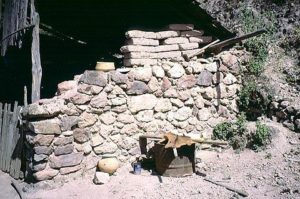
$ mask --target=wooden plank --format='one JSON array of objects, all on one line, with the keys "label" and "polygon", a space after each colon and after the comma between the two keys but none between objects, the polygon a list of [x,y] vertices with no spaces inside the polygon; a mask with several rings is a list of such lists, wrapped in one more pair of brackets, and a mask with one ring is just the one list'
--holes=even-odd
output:
[{"label": "wooden plank", "polygon": [[5,127],[5,129],[6,133],[5,131],[6,136],[4,148],[4,168],[3,168],[5,172],[8,172],[8,167],[9,169],[8,164],[10,163],[10,159],[9,155],[10,151],[9,151],[11,142],[10,144],[9,125],[12,117],[11,110],[11,104],[8,104],[7,109],[7,117]]},{"label": "wooden plank", "polygon": [[40,93],[42,74],[42,70],[40,56],[40,45],[39,32],[39,28],[40,20],[39,15],[35,10],[34,0],[31,0],[31,24],[33,24],[36,26],[33,28],[32,37],[32,47],[31,51],[32,61],[32,85],[31,102],[33,103],[40,99]]},{"label": "wooden plank", "polygon": [[6,141],[6,129],[7,113],[7,106],[9,105],[5,104],[4,107],[3,117],[2,130],[1,129],[2,133],[1,147],[0,162],[0,168],[3,172],[4,171],[5,159],[5,151],[6,143],[5,145]]},{"label": "wooden plank", "polygon": [[2,150],[3,146],[2,139],[3,135],[2,134],[2,126],[3,118],[2,120],[4,110],[3,109],[3,105],[4,104],[0,103],[0,169],[1,171],[2,156]]},{"label": "wooden plank", "polygon": [[15,178],[16,168],[16,160],[18,155],[17,153],[17,149],[18,145],[17,145],[19,137],[19,132],[16,131],[18,119],[18,102],[15,102],[14,105],[12,120],[11,121],[9,130],[11,135],[11,147],[9,150],[10,154],[9,155],[10,159],[8,171],[9,171],[11,176]]}]

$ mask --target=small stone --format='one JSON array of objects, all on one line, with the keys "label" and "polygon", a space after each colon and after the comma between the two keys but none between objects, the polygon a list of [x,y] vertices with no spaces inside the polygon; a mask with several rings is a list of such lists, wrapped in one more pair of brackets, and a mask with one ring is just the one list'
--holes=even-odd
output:
[{"label": "small stone", "polygon": [[152,69],[153,75],[158,78],[163,78],[165,75],[165,73],[163,69],[159,66],[153,66]]},{"label": "small stone", "polygon": [[50,169],[50,168],[48,169],[34,173],[33,176],[37,181],[40,181],[49,180],[56,176],[59,172],[58,170]]},{"label": "small stone", "polygon": [[71,81],[65,81],[58,84],[57,94],[60,95],[70,90],[76,89],[77,85],[77,82],[73,80],[69,80]]},{"label": "small stone", "polygon": [[74,138],[72,137],[59,137],[61,138],[56,138],[54,142],[54,145],[57,146],[61,146],[65,145],[70,144],[74,141]]},{"label": "small stone", "polygon": [[98,86],[90,85],[82,83],[78,85],[78,90],[76,90],[80,93],[81,93],[89,95],[94,95],[100,93],[103,88]]},{"label": "small stone", "polygon": [[214,98],[215,90],[213,88],[209,87],[208,87],[206,88],[205,89],[203,94],[203,98],[210,100]]},{"label": "small stone", "polygon": [[297,130],[300,130],[300,119],[296,119],[295,121],[295,125]]},{"label": "small stone", "polygon": [[30,130],[37,134],[51,135],[52,134],[61,134],[60,123],[60,121],[56,118],[54,119],[45,120],[34,122],[30,122],[29,125]]},{"label": "small stone", "polygon": [[97,171],[95,174],[93,181],[95,184],[99,184],[99,185],[108,183],[110,179],[110,177],[108,173],[101,172]]},{"label": "small stone", "polygon": [[187,107],[184,107],[179,109],[175,112],[174,117],[175,119],[179,121],[184,121],[188,119],[192,114],[192,109]]},{"label": "small stone", "polygon": [[204,106],[204,100],[201,95],[198,95],[196,98],[195,103],[196,107],[200,109],[202,109]]},{"label": "small stone", "polygon": [[38,146],[34,147],[35,154],[39,155],[41,154],[50,155],[53,151],[54,150],[50,147],[44,146]]},{"label": "small stone", "polygon": [[288,102],[290,101],[282,101],[280,104],[280,106],[284,108],[288,107],[290,103]]},{"label": "small stone", "polygon": [[164,92],[170,88],[172,84],[171,83],[167,77],[163,77],[162,82],[162,84],[161,88],[163,92]]},{"label": "small stone", "polygon": [[32,168],[33,171],[36,172],[41,171],[45,169],[47,165],[47,162],[42,162],[38,164],[34,164]]},{"label": "small stone", "polygon": [[153,116],[154,113],[153,110],[146,110],[138,112],[136,116],[135,117],[137,121],[142,122],[149,122],[153,120],[154,119]]},{"label": "small stone", "polygon": [[126,105],[119,105],[121,106],[116,106],[111,108],[110,110],[113,112],[118,113],[122,113],[128,110]]},{"label": "small stone", "polygon": [[117,97],[112,99],[111,100],[111,105],[114,106],[120,106],[126,104],[127,102],[126,98],[122,97]]},{"label": "small stone", "polygon": [[235,76],[230,73],[229,72],[223,80],[223,83],[227,85],[231,85],[237,82],[237,80]]},{"label": "small stone", "polygon": [[115,113],[111,112],[107,112],[100,115],[100,117],[101,122],[102,122],[107,125],[109,125],[115,122],[116,121],[116,117]]},{"label": "small stone", "polygon": [[135,120],[133,116],[131,114],[127,113],[121,113],[123,114],[118,114],[117,121],[125,124],[129,124],[134,122]]},{"label": "small stone", "polygon": [[204,69],[204,65],[198,62],[192,61],[189,63],[192,69],[193,69],[193,73],[197,74],[201,73]]},{"label": "small stone", "polygon": [[84,155],[90,154],[92,150],[92,148],[89,142],[87,142],[83,144],[83,149]]},{"label": "small stone", "polygon": [[173,105],[175,105],[175,106],[180,108],[184,106],[184,103],[180,100],[176,98],[171,98],[170,100]]},{"label": "small stone", "polygon": [[163,93],[163,96],[166,98],[177,98],[178,96],[177,90],[176,89],[172,87],[172,88],[169,89]]},{"label": "small stone", "polygon": [[203,70],[205,71],[202,71],[198,77],[197,81],[197,85],[202,86],[210,86],[212,84],[212,80],[213,76],[209,71]]},{"label": "small stone", "polygon": [[131,83],[130,83],[128,87],[127,94],[132,95],[139,95],[144,94],[149,92],[149,88],[148,88],[147,84],[143,83],[145,82],[139,81],[135,81]]},{"label": "small stone", "polygon": [[58,146],[54,149],[54,153],[56,156],[69,154],[73,152],[74,148],[73,144],[69,144],[69,145],[62,146]]},{"label": "small stone", "polygon": [[156,106],[154,108],[156,112],[166,112],[171,110],[172,109],[172,105],[169,99],[166,99],[162,98],[158,100]]},{"label": "small stone", "polygon": [[152,77],[148,84],[148,86],[151,92],[154,92],[160,89],[161,87],[158,81],[155,77]]},{"label": "small stone", "polygon": [[33,158],[35,162],[40,162],[48,159],[48,155],[42,154],[36,155],[38,154],[34,154],[34,157]]},{"label": "small stone", "polygon": [[88,141],[89,139],[89,135],[87,131],[83,129],[77,128],[73,131],[74,140],[80,143],[83,143]]},{"label": "small stone", "polygon": [[105,92],[101,92],[100,94],[91,99],[90,105],[94,108],[102,108],[106,106],[107,104],[108,99],[107,98],[107,94]]},{"label": "small stone", "polygon": [[55,169],[65,167],[75,166],[80,164],[83,158],[83,153],[74,153],[70,154],[57,156],[50,156],[50,160],[49,158],[50,163],[50,167]]},{"label": "small stone", "polygon": [[103,137],[98,134],[100,133],[94,133],[96,134],[92,134],[91,139],[91,146],[94,147],[101,145],[104,141],[104,139],[102,138]]},{"label": "small stone", "polygon": [[107,73],[100,71],[85,71],[83,75],[81,77],[79,81],[80,82],[82,82],[86,84],[94,85],[102,87],[105,87],[107,83]]},{"label": "small stone", "polygon": [[210,72],[214,73],[218,71],[218,66],[216,62],[214,62],[207,64],[203,64],[205,69]]},{"label": "small stone", "polygon": [[205,108],[201,108],[203,109],[199,110],[198,115],[198,119],[201,121],[206,121],[211,117],[211,113],[210,113],[209,109]]},{"label": "small stone", "polygon": [[63,116],[60,118],[61,122],[61,130],[64,131],[70,131],[72,128],[73,127],[77,125],[79,121],[79,117],[77,116]]},{"label": "small stone", "polygon": [[173,67],[169,70],[167,71],[167,75],[171,78],[172,78],[176,79],[181,77],[185,74],[185,70],[184,69],[180,64],[174,63]]},{"label": "small stone", "polygon": [[190,90],[181,90],[183,91],[178,91],[178,99],[183,100],[181,101],[185,101],[191,98],[191,94]]}]

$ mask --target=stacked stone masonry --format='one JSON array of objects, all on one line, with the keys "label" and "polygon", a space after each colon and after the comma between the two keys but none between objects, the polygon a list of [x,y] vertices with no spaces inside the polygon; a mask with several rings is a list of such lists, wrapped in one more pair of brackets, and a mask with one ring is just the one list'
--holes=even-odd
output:
[{"label": "stacked stone masonry", "polygon": [[125,46],[121,47],[120,51],[124,54],[124,66],[129,67],[148,65],[156,65],[160,59],[172,59],[178,61],[184,61],[183,54],[192,54],[201,46],[208,43],[212,42],[212,36],[203,36],[205,31],[199,30],[194,30],[194,25],[190,24],[170,24],[167,29],[168,30],[157,32],[148,32],[137,30],[133,30],[126,32],[126,36],[127,40]]},{"label": "stacked stone masonry", "polygon": [[158,60],[156,64],[143,67],[132,68],[128,73],[124,74],[117,71],[106,72],[94,71],[86,71],[81,75],[75,76],[74,80],[66,81],[59,84],[56,96],[51,99],[43,99],[24,108],[22,114],[27,121],[28,132],[26,133],[27,149],[27,171],[36,181],[52,180],[59,181],[72,176],[81,176],[95,169],[97,161],[104,155],[112,154],[117,156],[121,162],[132,161],[140,152],[138,143],[139,135],[158,134],[162,131],[175,131],[188,135],[209,137],[214,126],[222,121],[234,119],[238,111],[236,99],[240,87],[241,79],[239,72],[244,55],[243,51],[234,50],[223,52],[217,56],[206,59],[201,58],[188,62],[182,61]]}]

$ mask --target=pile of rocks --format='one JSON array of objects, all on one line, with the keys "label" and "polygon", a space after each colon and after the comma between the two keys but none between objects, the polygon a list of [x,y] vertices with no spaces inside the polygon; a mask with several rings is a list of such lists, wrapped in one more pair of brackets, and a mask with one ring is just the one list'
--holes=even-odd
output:
[{"label": "pile of rocks", "polygon": [[176,131],[184,134],[209,137],[214,126],[220,122],[235,118],[238,111],[236,99],[240,88],[241,78],[239,74],[240,64],[244,56],[243,51],[227,51],[208,59],[199,59],[188,62],[174,62],[166,60],[158,60],[157,65],[133,68],[128,73],[124,74],[117,71],[106,72],[94,71],[86,71],[81,75],[75,76],[74,80],[62,82],[58,86],[57,94],[54,98],[41,100],[24,108],[22,114],[27,121],[29,130],[26,134],[27,148],[27,172],[36,180],[40,181],[52,179],[56,181],[61,181],[72,176],[82,176],[92,170],[94,175],[97,162],[104,155],[111,154],[116,156],[122,162],[135,159],[135,155],[140,155],[138,140],[140,135],[152,134],[156,135],[161,131]]},{"label": "pile of rocks", "polygon": [[272,116],[275,121],[283,123],[283,125],[293,131],[297,131],[300,132],[300,108],[299,101],[298,101],[291,103],[289,100],[285,99],[279,99],[281,100],[274,101],[270,103],[270,105],[269,109],[270,109],[269,115],[271,118]]},{"label": "pile of rocks", "polygon": [[126,32],[126,46],[121,47],[121,51],[124,55],[124,66],[128,67],[148,65],[156,65],[160,59],[172,59],[178,61],[183,61],[183,54],[190,54],[194,53],[197,48],[203,44],[209,43],[213,40],[211,36],[203,36],[204,31],[200,30],[194,30],[194,24],[171,24],[168,26],[168,30],[164,31],[156,32],[147,32],[138,30],[134,30]]}]

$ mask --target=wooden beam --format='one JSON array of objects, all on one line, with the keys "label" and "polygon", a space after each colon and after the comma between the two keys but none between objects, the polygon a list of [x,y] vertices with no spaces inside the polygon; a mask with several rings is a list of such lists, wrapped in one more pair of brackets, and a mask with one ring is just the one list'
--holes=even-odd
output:
[{"label": "wooden beam", "polygon": [[40,92],[42,75],[42,71],[40,55],[40,47],[39,28],[40,20],[39,15],[36,11],[35,9],[34,0],[31,0],[31,24],[35,25],[33,29],[32,36],[32,47],[31,51],[32,63],[32,86],[31,99],[31,103],[35,102],[40,99]]}]

